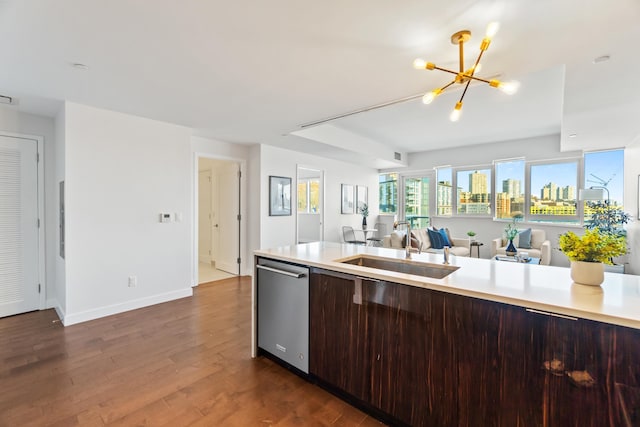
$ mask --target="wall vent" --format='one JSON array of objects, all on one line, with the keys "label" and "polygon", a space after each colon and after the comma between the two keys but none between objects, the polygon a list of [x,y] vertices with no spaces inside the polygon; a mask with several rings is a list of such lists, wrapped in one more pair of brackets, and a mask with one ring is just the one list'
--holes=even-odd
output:
[{"label": "wall vent", "polygon": [[394,159],[400,161],[402,156],[401,157],[401,153],[397,152],[394,152]]}]

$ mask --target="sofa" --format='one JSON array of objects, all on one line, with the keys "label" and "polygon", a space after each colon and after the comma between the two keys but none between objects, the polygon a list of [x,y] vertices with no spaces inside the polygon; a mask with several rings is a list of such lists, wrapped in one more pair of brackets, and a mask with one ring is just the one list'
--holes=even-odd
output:
[{"label": "sofa", "polygon": [[[441,253],[443,249],[433,249],[431,243],[427,230],[428,229],[412,229],[411,231],[412,237],[412,247],[419,249],[423,252]],[[406,234],[406,230],[395,230],[390,234],[383,237],[382,242],[383,247],[399,249],[405,249],[404,243]],[[457,238],[451,237],[452,246],[450,248],[450,254],[458,256],[464,256],[468,257],[470,254],[470,243],[469,238]]]},{"label": "sofa", "polygon": [[[540,264],[549,265],[551,257],[551,245],[550,241],[546,239],[546,234],[544,230],[536,229],[531,229],[531,234],[530,245],[520,241],[521,240],[522,230],[514,240],[514,246],[516,246],[518,252],[523,251],[528,252],[530,257],[540,258]],[[492,258],[498,255],[506,255],[506,248],[508,244],[508,240],[504,238],[497,238],[491,241],[491,256]]]}]

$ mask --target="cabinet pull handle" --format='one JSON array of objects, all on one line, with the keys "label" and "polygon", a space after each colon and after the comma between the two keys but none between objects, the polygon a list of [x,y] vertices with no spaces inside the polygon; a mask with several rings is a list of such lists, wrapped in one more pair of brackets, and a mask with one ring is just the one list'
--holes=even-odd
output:
[{"label": "cabinet pull handle", "polygon": [[295,273],[270,267],[263,265],[257,265],[257,268],[276,273],[296,278],[300,278],[305,276],[305,274],[303,273]]},{"label": "cabinet pull handle", "polygon": [[576,321],[579,319],[577,318],[565,315],[548,312],[538,310],[534,309],[526,308],[526,311],[532,313],[544,315],[561,318],[569,320]]}]

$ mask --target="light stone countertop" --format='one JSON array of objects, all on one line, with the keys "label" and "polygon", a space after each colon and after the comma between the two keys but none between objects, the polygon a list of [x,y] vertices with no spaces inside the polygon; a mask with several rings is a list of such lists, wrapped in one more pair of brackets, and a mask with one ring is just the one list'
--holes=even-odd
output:
[{"label": "light stone countertop", "polygon": [[[546,312],[587,319],[640,329],[640,276],[605,272],[605,282],[599,287],[577,285],[571,281],[569,268],[508,262],[473,258],[450,256],[450,265],[460,268],[442,279],[438,279],[352,265],[335,261],[363,254],[405,260],[404,250],[381,248],[329,242],[316,242],[254,251],[255,255],[354,275],[399,283],[509,304]],[[443,254],[415,253],[411,255],[412,261],[442,264]]]}]

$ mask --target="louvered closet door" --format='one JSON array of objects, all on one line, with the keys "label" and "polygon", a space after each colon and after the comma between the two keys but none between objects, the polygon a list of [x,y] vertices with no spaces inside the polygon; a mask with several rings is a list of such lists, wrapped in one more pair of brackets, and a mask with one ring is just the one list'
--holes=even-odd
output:
[{"label": "louvered closet door", "polygon": [[0,317],[39,309],[38,274],[38,236],[37,219],[38,215],[37,192],[37,142],[33,140],[0,136]]}]

